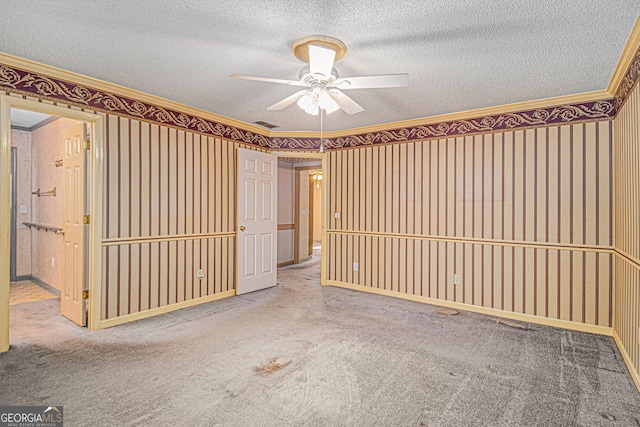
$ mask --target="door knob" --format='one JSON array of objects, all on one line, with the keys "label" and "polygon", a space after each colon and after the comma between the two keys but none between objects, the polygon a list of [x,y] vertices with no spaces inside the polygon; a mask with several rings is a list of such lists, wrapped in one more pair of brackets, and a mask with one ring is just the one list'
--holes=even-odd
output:
[{"label": "door knob", "polygon": [[61,229],[57,230],[55,232],[56,235],[64,235],[65,233],[65,231]]},{"label": "door knob", "polygon": [[245,226],[241,226],[239,227],[240,231],[245,231],[246,227],[245,229]]}]

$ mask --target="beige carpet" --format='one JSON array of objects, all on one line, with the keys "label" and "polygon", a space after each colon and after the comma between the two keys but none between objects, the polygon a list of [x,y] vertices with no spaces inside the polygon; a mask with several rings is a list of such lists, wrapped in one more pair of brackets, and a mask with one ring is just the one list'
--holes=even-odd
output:
[{"label": "beige carpet", "polygon": [[18,282],[12,282],[10,285],[10,305],[14,305],[24,303],[57,298],[56,296],[38,285],[31,281],[22,281]]}]

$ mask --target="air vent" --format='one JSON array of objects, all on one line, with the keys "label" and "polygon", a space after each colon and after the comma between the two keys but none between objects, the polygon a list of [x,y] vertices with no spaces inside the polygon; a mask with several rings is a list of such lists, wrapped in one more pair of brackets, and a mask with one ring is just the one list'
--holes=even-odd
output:
[{"label": "air vent", "polygon": [[269,129],[277,128],[279,126],[273,124],[262,121],[256,121],[254,123]]}]

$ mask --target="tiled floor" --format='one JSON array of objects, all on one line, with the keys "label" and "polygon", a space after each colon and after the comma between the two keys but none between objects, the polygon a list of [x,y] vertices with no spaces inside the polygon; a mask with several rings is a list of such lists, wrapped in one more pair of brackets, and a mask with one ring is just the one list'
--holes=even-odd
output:
[{"label": "tiled floor", "polygon": [[10,305],[12,305],[49,299],[58,298],[53,294],[31,281],[20,281],[18,282],[11,282],[10,289]]}]

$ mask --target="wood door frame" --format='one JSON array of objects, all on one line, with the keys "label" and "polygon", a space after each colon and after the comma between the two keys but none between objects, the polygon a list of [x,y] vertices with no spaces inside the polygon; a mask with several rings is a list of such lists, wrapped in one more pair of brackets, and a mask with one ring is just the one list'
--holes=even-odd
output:
[{"label": "wood door frame", "polygon": [[[300,251],[300,244],[299,240],[300,236],[299,214],[300,208],[300,171],[318,170],[323,165],[295,167],[294,164],[294,224],[293,222],[294,230],[294,257],[293,264],[296,264],[300,262],[299,249]],[[309,219],[310,227],[312,226],[311,222],[313,215],[309,208]],[[311,192],[309,195],[310,200],[309,207],[313,205]],[[311,240],[310,244],[311,248],[313,243]]]},{"label": "wood door frame", "polygon": [[313,181],[313,175],[309,174],[309,210],[308,219],[309,217],[308,224],[308,250],[311,255],[313,255],[313,240],[314,218],[314,212],[315,184]]},{"label": "wood door frame", "polygon": [[[321,186],[321,198],[322,202],[321,211],[321,245],[323,249],[321,252],[321,274],[320,281],[322,285],[326,284],[327,271],[328,267],[328,259],[326,255],[326,243],[327,239],[326,232],[328,228],[328,198],[327,200],[328,180],[324,178],[328,176],[328,170],[327,153],[313,152],[274,151],[271,152],[280,158],[303,158],[312,161],[317,160],[321,161],[321,166],[306,166],[298,168],[293,169],[308,170],[321,169],[323,174],[323,178]],[[298,206],[297,203],[297,188],[294,193],[296,213],[294,215],[294,259],[297,259],[298,232],[297,217]],[[294,172],[294,184],[297,185],[299,180]]]},{"label": "wood door frame", "polygon": [[87,189],[91,218],[88,233],[88,245],[84,261],[88,273],[89,307],[88,329],[100,329],[101,286],[102,266],[102,177],[104,158],[103,150],[105,114],[91,111],[83,111],[76,107],[70,108],[66,105],[59,105],[36,99],[24,98],[20,95],[0,94],[0,171],[0,236],[0,314],[0,352],[8,351],[10,343],[9,316],[9,299],[10,285],[9,270],[11,225],[10,224],[10,200],[9,175],[11,156],[11,135],[10,112],[11,108],[18,108],[68,118],[86,123],[90,128],[92,141],[88,157],[87,167],[90,171],[88,176],[90,183]]}]

